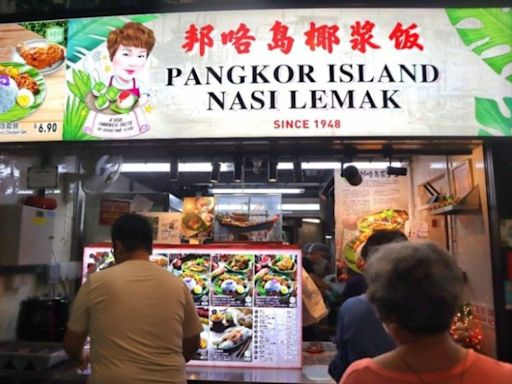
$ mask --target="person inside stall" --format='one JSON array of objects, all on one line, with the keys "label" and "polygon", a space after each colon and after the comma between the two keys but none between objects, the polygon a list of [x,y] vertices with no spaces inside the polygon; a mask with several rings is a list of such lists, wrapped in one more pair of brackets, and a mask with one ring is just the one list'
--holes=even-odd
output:
[{"label": "person inside stall", "polygon": [[[364,293],[366,289],[366,283],[362,274],[363,278],[361,284],[365,289],[361,295],[349,298],[343,303],[338,312],[336,330],[336,341],[337,353],[329,366],[329,373],[334,380],[339,381],[345,371],[351,363],[362,358],[378,356],[395,348],[395,343],[385,330],[381,322],[378,318],[373,307]],[[371,257],[381,246],[395,242],[403,242],[409,240],[400,230],[378,230],[371,235],[361,250],[361,256],[366,264]]]},{"label": "person inside stall", "polygon": [[453,259],[448,253],[433,242],[428,241],[419,243],[405,242],[383,246],[371,258],[364,273],[368,283],[368,299],[375,307],[379,316],[389,333],[398,345],[396,349],[374,358],[367,358],[353,362],[345,372],[340,382],[342,384],[400,384],[412,383],[435,384],[439,383],[450,384],[497,384],[510,383],[512,378],[512,365],[500,362],[458,345],[448,333],[457,310],[463,302],[463,275]]},{"label": "person inside stall", "polygon": [[186,383],[185,364],[199,347],[200,333],[203,329],[188,289],[181,280],[149,261],[152,250],[152,228],[146,218],[135,214],[122,215],[113,225],[111,233],[115,263],[113,267],[92,274],[80,289],[74,301],[64,340],[64,347],[69,357],[83,368],[87,366],[90,358],[84,347],[88,335],[91,342],[90,359],[92,372],[88,382],[94,384],[131,383]]},{"label": "person inside stall", "polygon": [[308,273],[311,278],[320,291],[324,294],[332,289],[331,285],[322,279],[327,275],[328,265],[329,249],[323,243],[308,243],[303,249],[303,260],[302,262],[304,270]]}]

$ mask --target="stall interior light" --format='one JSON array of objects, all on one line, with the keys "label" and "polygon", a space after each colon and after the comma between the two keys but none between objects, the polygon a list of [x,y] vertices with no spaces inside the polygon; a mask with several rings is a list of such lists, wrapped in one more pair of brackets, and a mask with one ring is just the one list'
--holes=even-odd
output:
[{"label": "stall interior light", "polygon": [[218,183],[220,178],[220,172],[221,166],[219,162],[215,160],[216,161],[213,161],[211,166],[210,181],[212,183]]},{"label": "stall interior light", "polygon": [[213,194],[300,194],[304,193],[305,189],[303,188],[210,188],[209,192]]},{"label": "stall interior light", "polygon": [[239,183],[243,181],[244,166],[244,160],[239,158],[236,158],[233,164],[234,165],[233,174],[233,181],[237,183]]},{"label": "stall interior light", "polygon": [[284,211],[320,211],[320,204],[314,203],[290,203],[286,204],[282,204],[280,208]]},{"label": "stall interior light", "polygon": [[278,178],[278,161],[273,159],[271,159],[268,163],[268,181],[271,182],[277,182]]},{"label": "stall interior light", "polygon": [[169,179],[172,181],[178,181],[179,177],[179,166],[178,159],[176,158],[172,158],[170,162],[170,172]]},{"label": "stall interior light", "polygon": [[[170,162],[163,163],[123,163],[121,167],[121,172],[126,173],[157,172],[169,172]],[[339,170],[341,166],[339,162],[301,162],[301,166],[302,170]],[[202,162],[196,163],[179,163],[179,172],[211,172],[212,168],[212,163]],[[384,169],[391,164],[388,162],[351,162],[344,165],[354,165],[361,169]],[[279,162],[277,166],[277,170],[293,170],[294,166],[293,162]],[[231,172],[234,168],[232,163],[221,163],[220,172]],[[405,162],[394,162],[390,165],[397,167],[404,166]]]},{"label": "stall interior light", "polygon": [[304,218],[303,217],[302,222],[304,222],[310,223],[317,224],[321,223],[321,220],[316,218]]}]

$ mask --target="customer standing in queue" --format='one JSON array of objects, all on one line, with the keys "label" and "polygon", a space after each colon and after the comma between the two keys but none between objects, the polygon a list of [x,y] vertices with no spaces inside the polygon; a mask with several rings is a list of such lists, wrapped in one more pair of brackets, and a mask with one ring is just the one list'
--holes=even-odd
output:
[{"label": "customer standing in queue", "polygon": [[165,270],[149,261],[152,250],[152,228],[144,217],[134,214],[128,214],[121,217],[114,223],[111,234],[116,265],[108,269],[92,274],[79,291],[72,308],[64,341],[64,347],[70,358],[82,366],[88,363],[89,357],[83,348],[88,334],[91,340],[90,360],[92,371],[89,384],[134,383],[186,383],[185,364],[198,348],[202,327],[189,292],[181,281]]},{"label": "customer standing in queue", "polygon": [[[367,285],[363,275],[359,273],[360,281],[356,284],[363,289],[359,295],[354,297],[350,296],[341,306],[338,312],[336,324],[336,343],[337,353],[329,365],[329,373],[334,380],[339,381],[345,371],[351,363],[363,358],[374,357],[394,349],[396,345],[394,341],[384,328],[377,316],[374,308],[370,303],[366,294]],[[395,242],[403,242],[408,240],[405,234],[398,230],[377,230],[368,238],[361,251],[361,258],[367,263],[372,255],[381,246]]]},{"label": "customer standing in queue", "polygon": [[410,384],[414,383],[423,384],[502,384],[512,382],[512,365],[499,362],[469,349],[465,349],[454,342],[448,332],[457,309],[461,305],[463,282],[462,275],[451,256],[433,242],[413,243],[407,242],[383,246],[371,259],[365,271],[368,287],[367,293],[370,301],[375,307],[386,328],[399,346],[392,351],[371,359],[362,359],[352,364],[342,377],[341,384]]}]

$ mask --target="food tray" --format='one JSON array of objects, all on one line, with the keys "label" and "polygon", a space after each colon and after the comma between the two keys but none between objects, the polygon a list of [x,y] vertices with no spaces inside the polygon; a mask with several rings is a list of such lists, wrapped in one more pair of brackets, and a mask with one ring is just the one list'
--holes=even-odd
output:
[{"label": "food tray", "polygon": [[63,349],[62,344],[58,343],[30,342],[4,341],[0,341],[0,369],[11,368],[19,370],[44,370],[68,359],[66,354]]}]

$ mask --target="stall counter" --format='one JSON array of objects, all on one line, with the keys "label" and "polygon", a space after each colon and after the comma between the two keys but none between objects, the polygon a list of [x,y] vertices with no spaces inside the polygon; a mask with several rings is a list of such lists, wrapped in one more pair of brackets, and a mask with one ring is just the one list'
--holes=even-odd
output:
[{"label": "stall counter", "polygon": [[[240,368],[187,366],[187,378],[190,383],[219,383],[234,382],[267,383],[331,384],[335,382],[327,376],[327,367],[335,352],[334,344],[323,342],[324,352],[315,354],[304,352],[303,357],[303,369]],[[23,382],[37,379],[41,383],[81,384],[85,383],[88,375],[78,373],[68,361],[46,371],[23,371],[11,369],[0,369],[0,382]]]}]

